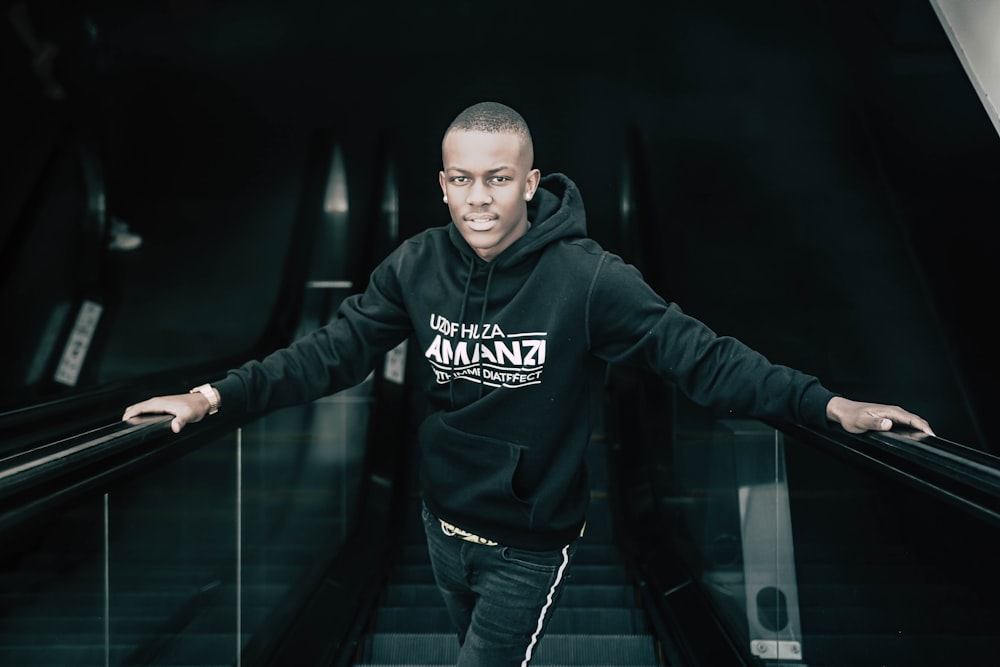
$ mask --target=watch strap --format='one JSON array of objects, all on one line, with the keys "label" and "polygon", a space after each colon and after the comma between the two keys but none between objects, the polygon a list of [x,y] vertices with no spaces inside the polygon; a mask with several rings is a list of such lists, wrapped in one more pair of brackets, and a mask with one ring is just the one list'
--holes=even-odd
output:
[{"label": "watch strap", "polygon": [[206,383],[195,387],[189,390],[189,393],[201,393],[209,402],[209,415],[213,415],[219,412],[221,400],[217,390],[210,384]]}]

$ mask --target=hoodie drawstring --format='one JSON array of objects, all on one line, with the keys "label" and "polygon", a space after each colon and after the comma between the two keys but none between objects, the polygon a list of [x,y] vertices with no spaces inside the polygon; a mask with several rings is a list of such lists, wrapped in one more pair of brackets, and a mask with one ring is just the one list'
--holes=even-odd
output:
[{"label": "hoodie drawstring", "polygon": [[[475,267],[475,259],[469,258],[469,269],[462,300],[461,305],[458,322],[464,321],[472,279]],[[451,377],[449,381],[449,395],[450,407],[455,408],[454,392],[455,374],[455,360],[453,355],[451,362]]]},{"label": "hoodie drawstring", "polygon": [[[479,320],[477,331],[482,334],[487,308],[489,293],[491,285],[493,273],[496,265],[495,262],[491,262],[487,274],[487,278],[483,298],[483,303]],[[481,351],[477,356],[480,382],[479,397],[481,398],[484,393],[484,381],[482,357]]]},{"label": "hoodie drawstring", "polygon": [[[481,311],[476,331],[482,333],[487,310],[489,293],[496,264],[491,262],[488,270]],[[475,259],[469,258],[469,270],[464,290],[459,316],[459,323],[464,322],[468,304],[472,281],[475,270]],[[478,340],[472,340],[477,360],[480,380],[479,397],[483,396],[484,392],[482,356],[478,348],[480,344]],[[455,407],[454,389],[456,378],[455,367],[455,356],[451,358],[451,377],[449,383],[449,399],[451,407]]]}]

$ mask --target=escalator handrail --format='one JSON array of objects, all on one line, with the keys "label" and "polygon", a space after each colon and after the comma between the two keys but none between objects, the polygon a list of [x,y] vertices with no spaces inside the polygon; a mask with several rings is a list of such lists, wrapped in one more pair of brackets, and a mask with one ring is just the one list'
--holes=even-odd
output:
[{"label": "escalator handrail", "polygon": [[[13,409],[0,413],[0,456],[48,445],[53,442],[74,437],[106,425],[121,415],[127,405],[154,395],[165,393],[175,393],[189,387],[216,379],[236,365],[238,356],[171,370],[138,378],[111,382],[97,387],[77,390],[48,400]],[[255,349],[246,354],[260,354]]]},{"label": "escalator handrail", "polygon": [[856,435],[832,430],[823,431],[800,425],[770,422],[773,427],[809,446],[817,447],[860,464],[871,470],[901,480],[921,490],[996,525],[1000,525],[1000,458],[941,438],[910,431],[870,432]]},{"label": "escalator handrail", "polygon": [[[37,488],[47,495],[50,479],[64,477],[61,471],[79,475],[80,461],[113,458],[134,445],[127,424],[124,428],[117,419],[128,404],[162,393],[173,393],[218,378],[247,359],[259,357],[288,342],[300,318],[301,286],[308,277],[306,258],[318,217],[309,211],[316,208],[303,204],[299,211],[280,292],[289,298],[278,299],[280,305],[271,315],[264,332],[252,347],[238,355],[131,380],[124,380],[0,413],[0,501],[6,503]],[[306,202],[322,201],[327,179],[328,157],[341,136],[332,130],[317,133],[309,154],[311,177],[303,195]],[[381,244],[367,239],[382,226],[384,212],[379,206],[367,213],[377,224],[363,225],[366,262],[373,264],[377,258],[374,253],[386,252],[397,241],[391,233]],[[377,176],[383,177],[390,172],[393,144],[385,140],[377,147]],[[212,420],[214,432],[221,422],[233,430],[242,424],[221,414]],[[105,471],[94,469],[91,474],[102,478]],[[36,501],[25,497],[26,504],[34,505]],[[382,195],[386,186],[394,191],[394,184],[384,184]],[[187,428],[181,440],[189,440]],[[164,440],[165,445],[176,440]]]},{"label": "escalator handrail", "polygon": [[0,500],[15,494],[23,488],[29,486],[38,479],[57,473],[60,469],[78,466],[81,462],[102,457],[126,444],[131,445],[132,435],[140,431],[145,431],[148,425],[169,421],[172,417],[168,415],[156,415],[113,424],[72,437],[47,444],[28,451],[22,451],[0,459]]},{"label": "escalator handrail", "polygon": [[872,438],[884,449],[891,451],[901,450],[902,454],[912,459],[923,459],[938,469],[976,485],[983,485],[985,489],[1000,490],[1000,457],[937,437],[924,438],[889,431],[885,433],[873,433]]},{"label": "escalator handrail", "polygon": [[[772,423],[771,426],[796,434],[805,442],[832,449],[880,468],[896,477],[902,477],[926,490],[994,521],[1000,522],[1000,458],[977,449],[936,437],[919,438],[901,432],[869,433],[853,437],[845,432],[839,437],[797,425]],[[652,187],[648,179],[641,176],[649,173],[645,141],[638,126],[630,124],[626,136],[626,194],[630,201],[628,206],[623,208],[623,242],[635,256],[626,258],[645,272],[654,272],[657,264],[648,253],[659,245],[655,236],[659,226],[649,222],[658,219]],[[655,272],[648,276],[654,285],[659,279]]]},{"label": "escalator handrail", "polygon": [[0,459],[0,539],[8,540],[16,536],[18,530],[47,511],[63,507],[70,501],[100,488],[109,489],[115,481],[131,475],[138,470],[182,455],[234,431],[241,424],[232,417],[212,420],[188,426],[181,434],[174,434],[169,427],[172,415],[148,415],[124,421],[112,422],[83,433],[10,454]]},{"label": "escalator handrail", "polygon": [[[684,559],[677,556],[689,547],[675,545],[678,530],[673,517],[685,499],[673,496],[670,481],[677,475],[674,471],[664,480],[665,465],[653,453],[663,451],[663,429],[641,424],[636,428],[615,431],[612,438],[620,443],[613,449],[622,502],[620,535],[644,587],[652,591],[650,614],[663,620],[659,634],[666,645],[675,640],[679,650],[696,652],[701,664],[723,664],[715,660],[700,660],[701,643],[717,647],[741,637],[729,635],[728,623],[701,586],[686,586],[698,578]],[[821,428],[786,422],[761,420],[782,435],[786,452],[793,448],[814,450],[827,460],[841,459],[852,469],[871,474],[876,487],[886,482],[904,483],[932,505],[949,506],[992,527],[1000,527],[1000,458],[944,439],[912,431],[869,432],[853,435],[837,427]],[[677,405],[675,391],[650,372],[648,386],[638,382],[623,385],[626,390],[615,396],[611,404],[625,408],[623,415],[655,419],[654,415],[673,414]],[[733,664],[751,664],[752,656],[739,663],[741,650],[737,649]]]}]

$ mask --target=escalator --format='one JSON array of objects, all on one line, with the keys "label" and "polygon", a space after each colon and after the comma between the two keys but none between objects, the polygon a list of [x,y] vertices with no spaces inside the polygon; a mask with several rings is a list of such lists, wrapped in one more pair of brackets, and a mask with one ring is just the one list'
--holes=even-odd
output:
[{"label": "escalator", "polygon": [[[182,455],[174,454],[152,466],[136,466],[128,474],[70,502],[68,512],[38,514],[5,548],[0,638],[0,663],[24,665],[99,664],[230,664],[242,641],[280,610],[282,601],[313,581],[316,572],[345,540],[356,514],[370,390],[362,385],[354,394],[335,396],[301,410],[279,412],[208,441]],[[163,419],[137,429],[158,431],[163,437]],[[128,425],[113,425],[105,431],[128,431]],[[311,433],[308,443],[300,443],[303,429]],[[184,443],[172,442],[167,447],[185,449]],[[151,447],[152,434],[138,448]]]},{"label": "escalator", "polygon": [[[616,466],[621,474],[623,498],[629,498],[622,521],[626,552],[632,553],[665,617],[678,634],[709,640],[689,643],[682,664],[763,664],[843,666],[990,664],[1000,647],[996,598],[1000,588],[995,559],[1000,517],[1000,459],[948,441],[900,432],[857,436],[761,422],[711,418],[651,380],[639,391],[628,390],[618,411],[633,446],[619,452]],[[740,659],[711,652],[726,643]]]},{"label": "escalator", "polygon": [[[23,665],[160,664],[308,664],[351,665],[451,664],[458,648],[432,584],[418,519],[419,493],[412,478],[413,434],[419,407],[404,380],[405,352],[397,351],[368,381],[353,390],[241,424],[220,414],[173,437],[162,418],[113,423],[125,400],[214,378],[224,367],[184,369],[4,414],[0,476],[0,538],[3,542],[0,663]],[[833,666],[977,664],[997,652],[995,546],[1000,514],[1000,461],[946,441],[921,442],[905,434],[851,437],[788,425],[719,420],[689,408],[660,382],[614,372],[596,406],[605,417],[591,448],[592,512],[563,600],[536,655],[538,665],[792,665]],[[326,317],[350,281],[304,271],[287,289],[300,291],[301,310],[281,317],[286,336]],[[393,213],[391,169],[384,169],[382,210]],[[394,237],[369,240],[375,257]],[[337,151],[320,151],[322,164],[337,164]],[[315,190],[329,192],[331,179],[318,177]],[[635,191],[630,211],[643,212]]]},{"label": "escalator", "polygon": [[[545,635],[532,658],[532,665],[664,665],[658,642],[644,610],[635,580],[617,545],[607,479],[607,444],[599,434],[593,441],[588,456],[588,466],[595,474],[586,531],[567,573],[561,599],[554,610]],[[405,521],[401,529],[405,535],[373,611],[364,624],[364,633],[350,657],[350,664],[369,667],[375,665],[454,665],[459,648],[454,631],[434,582],[420,516],[420,494],[410,494]]]},{"label": "escalator", "polygon": [[[175,392],[219,376],[242,359],[229,357],[61,393],[44,402],[22,405],[0,415],[0,540],[4,544],[0,561],[0,661],[4,664],[230,664],[245,651],[247,664],[273,650],[355,528],[362,500],[370,504],[373,493],[363,491],[366,475],[378,476],[378,449],[367,444],[384,433],[368,426],[382,379],[376,375],[352,389],[299,408],[279,411],[244,425],[221,416],[172,436],[162,416],[117,422],[124,405],[152,395]],[[284,232],[291,237],[279,301],[256,347],[240,356],[259,356],[330,317],[339,301],[356,289],[375,257],[395,243],[395,187],[389,153],[376,147],[373,201],[348,204],[345,160],[335,132],[317,131],[312,142],[297,223]]]},{"label": "escalator", "polygon": [[[989,456],[943,441],[926,443],[905,434],[848,436],[795,427],[729,420],[701,421],[676,410],[676,397],[649,384],[638,395],[615,390],[609,428],[592,443],[593,510],[561,604],[536,655],[537,664],[610,665],[803,665],[832,666],[980,664],[1000,647],[997,632],[995,546],[1000,520],[1000,464]],[[406,433],[374,441],[377,382],[308,406],[281,411],[235,429],[221,421],[191,426],[180,438],[167,433],[162,417],[140,425],[114,424],[89,434],[89,440],[134,440],[120,447],[158,458],[155,464],[108,462],[131,466],[115,480],[48,511],[32,510],[4,476],[4,548],[0,663],[24,665],[154,664],[452,664],[458,647],[432,583],[418,515],[419,495],[410,483]],[[636,418],[623,405],[653,418]]]},{"label": "escalator", "polygon": [[[622,447],[614,452],[622,548],[636,568],[671,635],[689,639],[666,652],[677,664],[710,665],[774,664],[838,666],[992,664],[1000,647],[996,601],[1000,583],[994,563],[1000,518],[1000,459],[982,451],[981,442],[960,443],[903,432],[861,435],[723,418],[693,405],[656,378],[619,369],[612,375],[610,419]],[[691,229],[647,223],[665,217],[664,198],[649,184],[664,166],[650,163],[649,155],[668,153],[647,144],[649,135],[632,127],[624,190],[631,193],[622,231],[628,253],[654,286],[668,294],[678,274],[668,272],[656,249],[674,247]],[[968,413],[945,355],[929,344],[921,357],[930,371],[913,380],[859,372],[851,381],[858,392],[884,391],[906,384],[915,399],[933,395],[937,411],[948,416],[947,432],[976,433],[975,415]],[[758,273],[788,275],[786,263],[763,266],[755,247],[732,249]],[[815,338],[844,344],[843,324],[832,311],[816,320],[829,323]],[[715,259],[730,258],[709,238],[695,246]],[[770,334],[772,350],[788,352],[780,335]],[[746,317],[765,332],[774,326]],[[915,326],[899,322],[909,337]]]},{"label": "escalator", "polygon": [[[988,664],[1000,646],[997,630],[1000,613],[995,601],[1000,585],[995,564],[998,525],[996,495],[981,506],[946,490],[938,499],[917,490],[930,480],[913,485],[903,478],[888,480],[837,461],[827,461],[788,443],[785,449],[793,516],[804,646],[809,646],[816,664],[864,665],[869,664]],[[996,460],[989,460],[991,486],[996,489]],[[976,468],[977,454],[967,451],[969,468]],[[946,451],[947,443],[931,443],[932,448]],[[974,498],[978,495],[973,487],[968,494]]]}]

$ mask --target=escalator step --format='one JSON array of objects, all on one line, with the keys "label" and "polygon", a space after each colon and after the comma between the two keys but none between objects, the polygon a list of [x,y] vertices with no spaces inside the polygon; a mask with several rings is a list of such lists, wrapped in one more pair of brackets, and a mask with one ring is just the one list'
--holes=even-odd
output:
[{"label": "escalator step", "polygon": [[[562,591],[560,607],[613,607],[636,608],[638,604],[636,593],[630,585],[602,585],[568,586]],[[439,592],[435,584],[389,584],[386,588],[385,598],[381,603],[387,606],[444,606]]]},{"label": "escalator step", "polygon": [[[649,635],[612,635],[590,636],[549,634],[538,645],[532,664],[543,665],[606,665],[633,666],[658,664],[654,642]],[[454,664],[458,654],[458,643],[454,634],[427,634],[386,633],[370,635],[365,639],[361,658],[355,665],[390,664]]]},{"label": "escalator step", "polygon": [[623,567],[615,565],[575,563],[569,567],[568,576],[568,585],[617,584],[626,585],[632,582],[627,572]]},{"label": "escalator step", "polygon": [[592,542],[585,539],[577,545],[578,547],[573,562],[576,564],[598,564],[617,565],[624,566],[624,562],[622,558],[620,549],[615,544],[604,542]]},{"label": "escalator step", "polygon": [[557,607],[550,622],[550,626],[546,631],[551,635],[587,634],[591,636],[610,635],[629,636],[646,634],[648,630],[645,620],[645,616],[641,609],[611,608]]},{"label": "escalator step", "polygon": [[434,578],[430,563],[424,564],[404,564],[395,566],[390,575],[389,581],[395,584],[423,584],[434,583]]},{"label": "escalator step", "polygon": [[[553,613],[548,630],[549,634],[584,634],[597,635],[606,634],[625,635],[640,634],[647,631],[643,614],[639,609],[617,608],[591,608],[558,606]],[[450,620],[444,607],[382,607],[376,611],[372,628],[374,632],[389,633],[448,633],[451,629]]]},{"label": "escalator step", "polygon": [[626,636],[620,635],[588,636],[549,634],[537,648],[532,664],[545,665],[585,665],[606,664],[622,666],[645,665],[657,665],[656,651],[653,640],[649,636],[635,635]]}]

